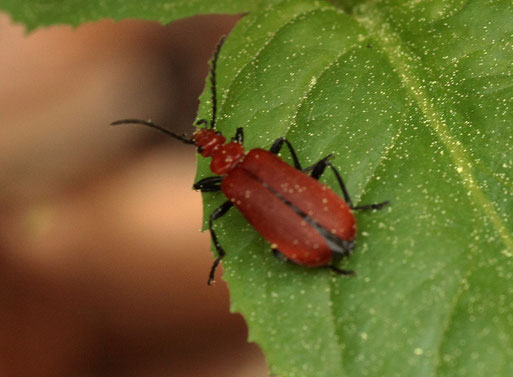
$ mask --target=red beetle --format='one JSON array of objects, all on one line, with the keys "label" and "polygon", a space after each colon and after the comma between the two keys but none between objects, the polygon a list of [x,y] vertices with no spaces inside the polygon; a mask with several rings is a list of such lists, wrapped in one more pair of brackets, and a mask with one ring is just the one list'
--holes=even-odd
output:
[{"label": "red beetle", "polygon": [[[194,189],[204,192],[222,191],[228,199],[210,215],[209,228],[218,256],[213,263],[208,280],[209,285],[213,284],[216,267],[225,255],[214,230],[213,223],[235,205],[248,221],[271,245],[273,252],[279,259],[310,267],[326,267],[340,274],[351,275],[353,271],[340,269],[332,264],[334,255],[349,256],[354,246],[356,226],[353,210],[381,209],[388,201],[377,204],[354,206],[339,173],[329,160],[330,154],[308,168],[303,169],[290,142],[284,138],[277,139],[268,151],[263,149],[253,149],[245,153],[243,145],[243,129],[238,127],[235,135],[230,142],[226,143],[226,138],[215,129],[217,107],[216,90],[216,67],[219,54],[224,39],[222,39],[215,52],[211,65],[212,118],[209,122],[203,119],[195,123],[206,125],[194,132],[192,140],[181,136],[151,122],[137,119],[128,119],[116,121],[111,125],[128,124],[140,124],[155,128],[184,143],[195,145],[202,157],[211,157],[210,169],[216,176],[204,178],[193,185]],[[331,169],[339,184],[343,194],[344,200],[318,180],[328,166]],[[277,156],[285,144],[291,153],[294,167],[284,162]]]}]

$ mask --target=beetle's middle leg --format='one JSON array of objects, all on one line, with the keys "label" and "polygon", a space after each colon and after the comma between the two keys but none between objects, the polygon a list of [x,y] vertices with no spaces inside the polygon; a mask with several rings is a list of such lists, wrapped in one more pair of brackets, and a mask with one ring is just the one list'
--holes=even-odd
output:
[{"label": "beetle's middle leg", "polygon": [[275,141],[269,150],[272,153],[277,155],[283,147],[284,143],[288,148],[292,157],[295,168],[299,170],[302,170],[302,168],[295,151],[290,142],[286,139],[282,137],[279,138],[275,140]]},{"label": "beetle's middle leg", "polygon": [[211,268],[209,275],[208,281],[208,285],[213,285],[214,279],[215,271],[219,263],[226,254],[224,250],[218,241],[217,236],[213,228],[213,222],[217,219],[223,216],[234,204],[230,201],[225,201],[222,205],[212,212],[209,219],[209,229],[211,236],[211,238],[218,254],[218,256],[214,261]]},{"label": "beetle's middle leg", "polygon": [[389,201],[385,201],[380,203],[364,205],[357,206],[353,206],[351,199],[341,176],[336,168],[329,160],[331,154],[322,159],[311,167],[307,168],[308,170],[312,170],[311,177],[318,180],[324,172],[327,167],[331,169],[335,176],[338,182],[343,194],[345,201],[351,209],[356,210],[367,210],[380,209],[385,205],[389,204]]}]

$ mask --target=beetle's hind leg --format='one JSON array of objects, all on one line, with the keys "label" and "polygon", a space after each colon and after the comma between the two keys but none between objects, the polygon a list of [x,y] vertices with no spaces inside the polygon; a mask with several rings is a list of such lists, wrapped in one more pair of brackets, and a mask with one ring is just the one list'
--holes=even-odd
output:
[{"label": "beetle's hind leg", "polygon": [[346,275],[353,276],[355,275],[355,271],[351,270],[341,269],[333,265],[327,265],[321,267],[330,269],[336,273],[342,275]]},{"label": "beetle's hind leg", "polygon": [[[355,275],[355,271],[352,270],[342,269],[336,266],[336,264],[341,264],[339,263],[348,258],[349,258],[352,252],[352,247],[347,249],[346,250],[346,251],[342,253],[334,251],[333,252],[333,259],[330,264],[324,266],[322,267],[330,269],[334,272],[341,275]],[[354,245],[353,242],[352,245]]]},{"label": "beetle's hind leg", "polygon": [[[355,272],[352,270],[341,269],[332,264],[323,266],[319,267],[321,268],[326,268],[330,269],[336,273],[341,275],[345,275],[350,276],[355,275]],[[285,263],[296,264],[296,263],[288,258],[277,249],[272,249],[273,255],[280,261]],[[349,254],[348,252],[347,257]]]},{"label": "beetle's hind leg", "polygon": [[380,203],[374,204],[370,204],[357,206],[351,207],[354,210],[374,210],[374,209],[378,210],[383,208],[384,206],[389,204],[389,201],[385,201]]},{"label": "beetle's hind leg", "polygon": [[282,252],[277,249],[272,249],[272,252],[275,257],[279,260],[283,262],[290,263],[294,263],[294,262],[285,256]]}]

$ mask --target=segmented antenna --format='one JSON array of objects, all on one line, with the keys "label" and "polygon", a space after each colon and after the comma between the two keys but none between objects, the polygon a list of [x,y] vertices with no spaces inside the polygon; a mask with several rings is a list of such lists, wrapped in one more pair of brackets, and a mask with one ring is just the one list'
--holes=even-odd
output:
[{"label": "segmented antenna", "polygon": [[152,122],[138,119],[122,119],[124,120],[119,120],[111,123],[113,126],[125,124],[138,124],[147,126],[158,130],[169,136],[170,136],[180,141],[185,144],[195,144],[194,139],[189,139],[183,136],[176,134],[171,131]]},{"label": "segmented antenna", "polygon": [[211,85],[212,99],[212,118],[210,122],[210,128],[214,129],[216,120],[217,110],[217,106],[216,83],[216,74],[217,62],[221,48],[225,40],[225,36],[222,36],[217,46],[211,63],[210,76]]}]

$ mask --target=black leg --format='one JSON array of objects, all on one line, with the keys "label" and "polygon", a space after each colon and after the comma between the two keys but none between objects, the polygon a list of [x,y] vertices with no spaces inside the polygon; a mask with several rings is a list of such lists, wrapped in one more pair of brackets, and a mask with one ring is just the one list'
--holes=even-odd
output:
[{"label": "black leg", "polygon": [[193,187],[194,190],[199,190],[202,192],[213,192],[220,191],[221,189],[220,183],[222,182],[223,178],[224,177],[218,176],[214,176],[210,177],[207,177],[202,179],[194,184]]},{"label": "black leg", "polygon": [[293,262],[289,259],[284,255],[277,249],[272,249],[273,255],[278,259],[283,262]]},{"label": "black leg", "polygon": [[351,209],[356,210],[369,210],[380,209],[385,205],[389,204],[389,201],[385,201],[380,203],[356,206],[353,206],[352,202],[349,195],[344,183],[338,171],[332,163],[328,160],[332,155],[330,154],[312,166],[305,169],[303,171],[312,170],[311,176],[318,180],[328,166],[333,171],[344,195],[344,199]]},{"label": "black leg", "polygon": [[[314,164],[303,169],[303,172],[307,172],[311,171],[323,160],[328,159],[332,157],[332,154],[329,154],[326,156],[321,160],[315,163]],[[318,176],[317,178],[314,179],[318,179]]]},{"label": "black leg", "polygon": [[378,210],[382,208],[386,205],[389,204],[389,201],[385,201],[380,203],[374,204],[363,205],[352,207],[353,210],[374,210],[374,209]]},{"label": "black leg", "polygon": [[242,127],[238,127],[236,131],[236,133],[234,137],[233,136],[231,140],[233,143],[233,141],[237,142],[241,144],[243,144],[243,142],[244,136]]},{"label": "black leg", "polygon": [[[356,273],[352,270],[341,269],[333,265],[327,265],[325,266],[320,267],[322,268],[326,268],[330,269],[338,274],[347,275],[353,275]],[[284,255],[277,249],[272,249],[273,255],[278,259],[283,262],[290,263],[294,263],[293,261],[289,259]]]},{"label": "black leg", "polygon": [[209,124],[208,120],[204,119],[201,119],[199,120],[194,124],[198,125],[203,124],[207,125]]},{"label": "black leg", "polygon": [[352,270],[339,269],[339,268],[333,265],[327,265],[322,267],[327,268],[328,268],[337,273],[337,274],[348,275],[355,275],[355,272]]},{"label": "black leg", "polygon": [[282,148],[285,142],[291,154],[295,168],[299,170],[302,170],[301,166],[298,159],[294,149],[288,140],[284,139],[286,138],[281,137],[276,140],[273,144],[269,150],[270,152],[274,154],[278,154]]},{"label": "black leg", "polygon": [[326,167],[330,167],[334,174],[341,188],[344,198],[345,202],[349,205],[350,208],[353,208],[352,202],[350,198],[349,194],[341,177],[337,170],[331,163],[329,159],[333,155],[329,154],[318,162],[312,167],[312,171],[311,175],[313,178],[318,180],[325,171]]},{"label": "black leg", "polygon": [[211,214],[209,220],[209,228],[212,240],[216,249],[218,256],[214,261],[211,268],[209,275],[208,281],[208,285],[212,285],[214,283],[214,279],[215,271],[219,263],[225,255],[225,252],[221,245],[220,245],[215,232],[213,229],[213,221],[223,216],[234,204],[230,201],[226,201]]}]

